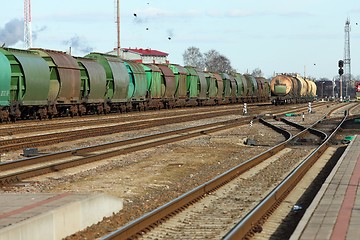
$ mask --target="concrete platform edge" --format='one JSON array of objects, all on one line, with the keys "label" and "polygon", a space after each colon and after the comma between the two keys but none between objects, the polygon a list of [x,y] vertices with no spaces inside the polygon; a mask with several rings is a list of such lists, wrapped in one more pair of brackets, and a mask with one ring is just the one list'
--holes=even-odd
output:
[{"label": "concrete platform edge", "polygon": [[344,159],[351,147],[355,139],[347,146],[347,147],[332,171],[326,180],[310,205],[307,209],[301,220],[290,238],[290,240],[298,240],[302,234],[308,222],[315,210],[323,196],[325,192],[329,186],[330,183],[337,171]]},{"label": "concrete platform edge", "polygon": [[103,194],[98,194],[85,199],[76,201],[57,208],[48,212],[39,215],[21,222],[4,228],[0,230],[0,240],[25,240],[38,239],[36,240],[62,239],[102,220],[102,219],[120,211],[123,207],[123,201],[115,197]]}]

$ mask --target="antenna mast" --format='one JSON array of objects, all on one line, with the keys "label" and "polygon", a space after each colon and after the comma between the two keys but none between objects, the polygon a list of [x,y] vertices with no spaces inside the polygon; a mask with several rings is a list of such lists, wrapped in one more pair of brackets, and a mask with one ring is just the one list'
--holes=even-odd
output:
[{"label": "antenna mast", "polygon": [[32,47],[32,39],[31,20],[31,0],[24,0],[24,40],[25,48],[28,49]]},{"label": "antenna mast", "polygon": [[120,56],[120,0],[117,0],[117,6],[116,4],[117,14],[116,22],[117,24],[117,56]]},{"label": "antenna mast", "polygon": [[351,32],[350,26],[350,22],[349,18],[347,18],[344,29],[345,31],[345,37],[344,56],[344,74],[343,79],[345,83],[345,96],[347,97],[349,96],[348,92],[348,88],[351,80],[351,66],[350,47],[350,30]]}]

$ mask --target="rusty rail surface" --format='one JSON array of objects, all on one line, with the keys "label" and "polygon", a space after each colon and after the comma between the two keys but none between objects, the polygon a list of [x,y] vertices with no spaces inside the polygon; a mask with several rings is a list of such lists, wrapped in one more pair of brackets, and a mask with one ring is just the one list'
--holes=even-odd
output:
[{"label": "rusty rail surface", "polygon": [[[7,184],[31,177],[56,171],[76,166],[83,164],[117,156],[120,155],[153,147],[182,140],[236,127],[242,125],[248,124],[250,117],[241,119],[229,120],[192,127],[171,131],[136,138],[108,143],[65,151],[37,156],[15,161],[3,163],[0,164],[0,173],[9,170],[15,170],[18,168],[25,167],[40,163],[44,163],[56,160],[78,156],[79,158],[59,163],[55,163],[26,170],[20,171],[5,175],[0,176],[0,184]],[[107,152],[95,154],[94,152],[118,147],[126,147],[121,149],[113,150]],[[132,144],[139,144],[134,146],[127,146]]]},{"label": "rusty rail surface", "polygon": [[227,240],[238,239],[243,239],[249,237],[251,237],[268,217],[274,211],[301,179],[305,174],[317,160],[325,151],[328,147],[328,142],[335,134],[347,118],[349,116],[346,114],[342,119],[336,128],[325,140],[322,144],[318,147],[305,159],[272,191],[251,211],[231,230],[225,235],[223,239]]},{"label": "rusty rail surface", "polygon": [[[225,110],[223,111],[202,113],[200,114],[194,114],[187,116],[178,116],[166,118],[149,120],[145,120],[127,123],[122,123],[110,126],[94,127],[85,129],[54,133],[37,135],[28,137],[22,137],[5,140],[0,140],[0,152],[6,152],[26,148],[44,146],[61,142],[70,141],[91,137],[95,137],[100,135],[104,135],[136,130],[149,128],[151,127],[182,122],[186,122],[204,119],[213,117],[222,116],[227,112],[229,114],[234,114],[233,110]],[[282,110],[273,114],[283,114],[290,111],[288,110]],[[300,111],[308,107],[302,107],[295,110]],[[50,126],[43,125],[51,129],[53,129],[51,123]],[[76,123],[80,125],[81,123]]]},{"label": "rusty rail surface", "polygon": [[[50,126],[52,130],[54,129],[73,128],[78,127],[91,126],[97,124],[115,124],[121,122],[137,121],[149,119],[161,119],[165,117],[173,117],[182,116],[188,114],[181,111],[161,111],[161,117],[158,113],[160,112],[153,112],[156,114],[150,114],[146,115],[138,114],[134,112],[127,115],[119,114],[121,115],[113,115],[108,117],[108,115],[86,116],[79,118],[64,119],[37,121],[37,123],[31,122],[28,124],[21,125],[17,123],[12,124],[0,125],[0,136],[6,136],[25,133],[39,132],[42,131],[47,130]],[[232,105],[225,109],[221,109],[215,108],[211,110],[207,109],[197,109],[195,114],[210,112],[216,113],[217,112],[223,115],[229,114],[233,114],[235,110],[241,111],[239,106],[235,106]]]},{"label": "rusty rail surface", "polygon": [[14,150],[31,147],[42,146],[60,142],[69,141],[80,139],[87,137],[93,137],[101,135],[111,134],[142,129],[152,128],[150,127],[165,125],[169,124],[180,123],[204,119],[213,117],[222,116],[224,115],[224,112],[217,112],[215,113],[209,113],[193,115],[176,117],[172,117],[164,119],[145,120],[143,121],[127,123],[121,123],[116,125],[99,127],[55,133],[46,134],[26,137],[4,140],[0,141],[0,152],[6,152],[4,151]]},{"label": "rusty rail surface", "polygon": [[[104,159],[123,154],[157,146],[168,143],[182,140],[202,135],[202,134],[219,131],[246,124],[252,119],[259,120],[251,116],[247,116],[240,119],[230,120],[193,127],[173,131],[137,138],[109,143],[88,147],[37,156],[0,164],[0,172],[45,162],[78,156],[79,158],[60,163],[49,164],[44,166],[6,175],[0,176],[0,184],[8,184],[20,181],[24,179],[76,166],[87,163]],[[190,131],[198,131],[198,132],[181,136],[175,136],[170,139],[158,140],[153,142],[125,148],[120,150],[111,151],[101,154],[91,154],[91,152],[112,148],[125,146],[129,144],[138,143],[156,139],[189,132]],[[65,133],[66,138],[71,138],[74,136],[72,132]],[[290,137],[291,133],[283,133],[286,138]],[[57,139],[56,134],[48,134],[54,137],[51,139]],[[209,128],[214,126],[214,129],[202,130],[201,129]],[[88,129],[93,135],[93,129]],[[134,123],[129,127],[135,128]],[[60,137],[61,141],[65,141],[65,139]],[[284,112],[279,112],[276,114],[284,113]],[[38,141],[47,141],[41,139]],[[32,139],[33,143],[36,140]],[[278,132],[282,133],[279,129]]]},{"label": "rusty rail surface", "polygon": [[[144,216],[133,221],[121,228],[113,232],[102,238],[102,240],[119,239],[132,239],[154,227],[159,224],[164,220],[170,217],[171,215],[176,213],[196,202],[207,194],[211,193],[234,179],[241,174],[262,162],[275,154],[285,148],[288,143],[295,138],[307,133],[308,128],[304,128],[304,130],[291,137],[290,133],[284,129],[279,128],[275,126],[271,126],[278,131],[283,132],[283,136],[290,136],[287,140],[264,152],[231,169],[211,180],[186,193],[181,196],[145,215]],[[263,124],[271,125],[264,120],[260,120]],[[314,124],[314,125],[320,122],[320,121]]]},{"label": "rusty rail surface", "polygon": [[[6,136],[13,135],[21,133],[27,133],[43,131],[50,125],[52,129],[72,128],[82,126],[90,126],[95,124],[105,124],[118,123],[120,118],[121,121],[125,121],[144,120],[144,118],[162,118],[163,115],[176,116],[185,114],[181,111],[171,110],[162,110],[162,115],[157,117],[159,111],[151,112],[145,116],[141,114],[134,112],[129,113],[126,115],[122,114],[100,115],[88,115],[82,116],[78,118],[59,118],[48,120],[30,120],[18,121],[15,123],[4,124],[0,124],[0,136]],[[242,104],[238,104],[236,105],[229,105],[224,109],[222,109],[226,106],[217,106],[198,108],[196,109],[196,113],[210,112],[229,112],[230,115],[235,111],[242,111]],[[248,104],[248,108],[251,109],[256,108],[273,107],[273,104]],[[324,103],[314,103],[314,108],[319,106],[324,105]],[[193,109],[189,109],[190,112]],[[23,122],[26,125],[22,125]]]}]

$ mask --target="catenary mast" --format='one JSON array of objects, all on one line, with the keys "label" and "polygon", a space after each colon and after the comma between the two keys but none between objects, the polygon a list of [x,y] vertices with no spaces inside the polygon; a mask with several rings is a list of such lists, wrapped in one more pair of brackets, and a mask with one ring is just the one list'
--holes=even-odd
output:
[{"label": "catenary mast", "polygon": [[117,26],[117,56],[120,56],[120,0],[117,0],[116,8],[117,16],[116,20]]},{"label": "catenary mast", "polygon": [[350,22],[349,18],[347,18],[344,29],[345,31],[345,37],[344,56],[344,71],[343,80],[345,84],[345,96],[348,97],[349,95],[348,89],[351,82],[351,67],[350,48],[350,30],[351,32],[350,26]]},{"label": "catenary mast", "polygon": [[25,48],[28,49],[32,47],[32,39],[31,20],[31,0],[24,0],[24,40]]}]

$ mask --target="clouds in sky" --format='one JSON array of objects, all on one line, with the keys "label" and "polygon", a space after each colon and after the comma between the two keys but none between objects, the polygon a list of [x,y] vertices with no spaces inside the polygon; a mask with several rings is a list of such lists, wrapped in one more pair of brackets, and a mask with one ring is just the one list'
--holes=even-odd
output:
[{"label": "clouds in sky", "polygon": [[24,37],[24,21],[19,19],[13,19],[6,23],[5,23],[4,27],[0,29],[0,41],[1,45],[4,44],[7,46],[10,46],[15,44],[19,42],[19,41],[23,41]]},{"label": "clouds in sky", "polygon": [[[183,1],[165,0],[130,0],[121,2],[121,46],[126,47],[151,48],[169,53],[169,60],[182,65],[182,54],[190,46],[195,46],[206,52],[211,49],[215,49],[230,59],[233,66],[242,72],[259,68],[267,75],[277,72],[302,72],[305,64],[316,62],[316,66],[309,67],[308,72],[318,77],[333,77],[334,65],[344,55],[344,25],[346,18],[350,17],[352,23],[351,42],[352,66],[360,65],[360,31],[360,11],[358,0],[349,0],[342,7],[338,1],[318,0],[210,0]],[[116,11],[113,0],[96,1],[80,0],[45,1],[33,0],[32,8],[33,45],[40,47],[63,51],[72,46],[74,55],[84,55],[89,51],[108,52],[116,46]],[[6,42],[7,46],[20,46],[23,40],[23,3],[19,1],[4,1],[1,8],[6,9],[0,16],[0,43]]]}]

